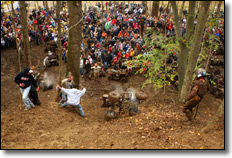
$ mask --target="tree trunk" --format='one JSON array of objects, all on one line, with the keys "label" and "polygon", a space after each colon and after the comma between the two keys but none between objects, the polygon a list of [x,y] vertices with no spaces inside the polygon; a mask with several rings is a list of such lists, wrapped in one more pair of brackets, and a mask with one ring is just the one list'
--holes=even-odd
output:
[{"label": "tree trunk", "polygon": [[44,8],[46,8],[46,5],[44,0],[43,3]]},{"label": "tree trunk", "polygon": [[184,7],[185,1],[183,1],[182,6],[179,12],[179,16],[181,19],[182,16]]},{"label": "tree trunk", "polygon": [[220,9],[222,2],[223,1],[219,1],[217,8],[216,17],[218,18],[220,13]]},{"label": "tree trunk", "polygon": [[168,1],[168,3],[166,9],[165,10],[167,14],[168,12],[169,6],[171,1]]},{"label": "tree trunk", "polygon": [[160,1],[153,1],[152,9],[152,13],[151,16],[153,17],[155,17],[153,16],[158,17],[159,11],[159,5]]},{"label": "tree trunk", "polygon": [[[56,15],[58,26],[58,46],[59,62],[59,75],[58,84],[61,85],[62,71],[62,55],[61,40],[61,29],[60,14],[60,10],[61,2],[59,1],[57,1],[56,8]],[[56,101],[59,102],[60,93],[58,90],[57,94]]]},{"label": "tree trunk", "polygon": [[145,4],[144,13],[146,16],[148,8],[147,1],[142,1],[142,4]]},{"label": "tree trunk", "polygon": [[47,18],[46,16],[47,20],[47,24],[50,25],[49,14],[49,13],[48,0],[47,2],[46,0],[46,6]]},{"label": "tree trunk", "polygon": [[193,74],[197,60],[198,57],[200,52],[201,42],[199,42],[199,39],[202,39],[206,21],[207,23],[207,19],[210,3],[212,1],[202,1],[198,18],[198,23],[197,21],[196,29],[193,36],[193,41],[190,50],[188,60],[188,64],[186,69],[184,81],[181,91],[180,99],[183,100],[186,98],[190,91],[192,81],[193,77]]},{"label": "tree trunk", "polygon": [[[80,56],[82,31],[82,24],[83,23],[79,22],[82,18],[82,2],[80,1],[68,1],[69,16],[70,20],[69,22],[70,26],[69,32],[68,47],[68,57],[67,68],[67,72],[71,72],[74,78],[74,82],[77,84],[77,88],[79,88],[80,80]],[[73,25],[78,24],[75,26]]]},{"label": "tree trunk", "polygon": [[114,14],[116,17],[116,1],[114,1]]},{"label": "tree trunk", "polygon": [[12,20],[11,21],[13,25],[13,28],[15,33],[14,36],[15,34],[16,45],[18,58],[19,70],[20,73],[21,71],[21,58],[20,60],[21,56],[19,49],[19,43],[17,39],[17,37],[16,33],[17,35],[16,31],[17,33],[16,29],[15,20],[14,22],[15,14],[13,5],[13,1],[11,1],[12,15],[11,13]]},{"label": "tree trunk", "polygon": [[185,68],[186,62],[183,62],[186,60],[185,55],[185,53],[188,53],[184,51],[185,47],[185,44],[183,43],[183,39],[181,35],[180,29],[178,28],[180,28],[180,24],[178,18],[178,12],[176,4],[176,1],[171,1],[172,8],[173,10],[174,18],[174,22],[176,34],[177,41],[179,42],[180,48],[180,52],[178,54],[178,95],[179,97],[179,93],[181,89],[181,88],[184,78]]},{"label": "tree trunk", "polygon": [[19,1],[20,9],[20,14],[22,26],[23,40],[24,48],[24,52],[23,50],[25,57],[26,64],[29,68],[31,65],[31,60],[30,49],[29,44],[28,29],[27,20],[26,5],[25,1]]},{"label": "tree trunk", "polygon": [[178,97],[180,100],[180,94],[181,90],[184,80],[185,72],[187,64],[187,61],[189,49],[186,45],[187,41],[189,43],[192,36],[193,35],[194,21],[195,2],[193,1],[192,0],[189,4],[189,15],[187,21],[187,31],[185,40],[182,38],[180,30],[180,24],[178,20],[178,12],[177,8],[176,3],[177,2],[173,1],[171,3],[173,9],[174,19],[175,28],[176,34],[177,39],[180,45],[180,51],[178,55]]},{"label": "tree trunk", "polygon": [[[210,57],[211,59],[211,56],[214,44],[216,36],[214,34],[211,41],[211,47],[210,48],[208,57],[205,69],[207,73]],[[218,18],[219,17],[220,9],[222,1],[221,0],[218,4],[218,6],[216,14],[216,18]],[[218,21],[216,21],[216,27],[218,25]]]}]

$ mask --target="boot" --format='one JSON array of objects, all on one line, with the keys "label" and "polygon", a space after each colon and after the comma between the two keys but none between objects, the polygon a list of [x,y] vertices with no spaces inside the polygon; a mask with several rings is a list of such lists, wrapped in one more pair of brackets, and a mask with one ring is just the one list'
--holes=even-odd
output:
[{"label": "boot", "polygon": [[189,121],[192,121],[193,119],[193,113],[189,111],[190,112],[187,112],[185,113],[187,118],[188,118]]}]

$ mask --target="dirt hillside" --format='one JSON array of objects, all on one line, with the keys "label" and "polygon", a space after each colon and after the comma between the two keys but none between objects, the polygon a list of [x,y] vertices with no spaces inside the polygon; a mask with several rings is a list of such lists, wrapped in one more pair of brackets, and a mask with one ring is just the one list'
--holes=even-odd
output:
[{"label": "dirt hillside", "polygon": [[[93,80],[88,80],[81,77],[81,84],[87,88],[87,92],[82,99],[81,104],[86,115],[84,118],[79,115],[77,109],[71,107],[61,108],[54,100],[56,93],[55,89],[38,93],[42,104],[28,111],[24,111],[24,105],[21,98],[22,97],[18,86],[14,83],[14,79],[19,71],[17,61],[17,56],[16,49],[10,48],[6,50],[1,50],[1,147],[3,149],[224,149],[224,127],[211,130],[207,133],[202,133],[202,128],[206,126],[215,114],[222,100],[215,98],[212,94],[207,94],[202,102],[201,102],[196,120],[193,124],[186,122],[186,117],[181,111],[181,105],[176,104],[177,90],[173,87],[167,87],[165,92],[161,89],[154,91],[150,84],[144,90],[149,97],[139,105],[140,114],[132,117],[125,114],[116,119],[109,121],[105,121],[104,116],[106,109],[101,107],[102,103],[102,95],[105,88],[120,88],[124,89],[131,88],[140,89],[141,83],[145,80],[142,76],[132,75],[127,83],[120,83],[116,81],[108,81],[106,77],[97,83]],[[43,46],[33,46],[31,50],[32,56],[32,62],[43,75],[44,72],[42,66],[42,62],[46,54]],[[54,76],[54,86],[57,82],[58,66],[54,66],[47,69],[47,73]]]}]

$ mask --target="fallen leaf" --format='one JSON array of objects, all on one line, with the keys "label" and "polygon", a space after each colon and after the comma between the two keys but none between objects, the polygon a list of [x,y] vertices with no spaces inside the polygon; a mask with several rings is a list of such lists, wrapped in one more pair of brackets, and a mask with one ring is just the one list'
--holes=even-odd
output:
[{"label": "fallen leaf", "polygon": [[200,136],[200,133],[197,134]]},{"label": "fallen leaf", "polygon": [[200,149],[204,149],[201,145]]},{"label": "fallen leaf", "polygon": [[110,146],[114,146],[113,142],[112,144],[111,142]]}]

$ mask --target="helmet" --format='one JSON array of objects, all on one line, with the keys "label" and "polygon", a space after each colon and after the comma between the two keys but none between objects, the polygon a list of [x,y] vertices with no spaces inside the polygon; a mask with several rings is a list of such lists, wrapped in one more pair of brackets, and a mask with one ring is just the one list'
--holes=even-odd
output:
[{"label": "helmet", "polygon": [[196,74],[197,78],[204,77],[206,76],[206,70],[202,68],[198,68],[196,71]]}]

